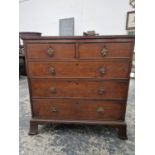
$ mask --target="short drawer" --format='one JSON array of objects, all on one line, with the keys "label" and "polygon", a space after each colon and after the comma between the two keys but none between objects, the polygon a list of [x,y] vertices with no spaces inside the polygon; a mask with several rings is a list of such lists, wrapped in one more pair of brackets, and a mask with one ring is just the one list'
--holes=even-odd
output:
[{"label": "short drawer", "polygon": [[27,47],[27,57],[30,58],[40,58],[57,59],[73,59],[75,56],[75,45],[71,43],[65,43],[67,44],[59,43],[52,44],[48,43],[50,44],[44,43],[46,44],[41,44],[37,43],[39,44],[28,44]]},{"label": "short drawer", "polygon": [[130,43],[83,43],[79,45],[79,55],[80,59],[100,59],[113,57],[116,58],[129,57],[127,58],[131,57],[132,49],[132,44]]},{"label": "short drawer", "polygon": [[77,98],[89,98],[108,99],[126,99],[127,97],[127,95],[128,81],[116,81],[118,80],[110,81],[93,81],[85,79],[86,80],[72,80],[52,79],[32,78],[34,79],[30,79],[31,85],[32,90],[31,90],[33,99],[34,98],[41,97],[50,97],[54,98],[59,97],[70,98],[68,97]]},{"label": "short drawer", "polygon": [[100,78],[105,79],[124,78],[128,78],[129,76],[130,63],[129,60],[122,60],[118,61],[80,61],[74,62],[76,61],[60,62],[30,62],[28,63],[29,75],[32,77],[42,76],[43,77],[47,77],[51,78],[51,77],[70,78]]},{"label": "short drawer", "polygon": [[111,120],[119,120],[123,119],[123,110],[124,104],[119,101],[99,101],[83,100],[59,99],[36,99],[32,101],[34,117],[45,119],[65,120]]}]

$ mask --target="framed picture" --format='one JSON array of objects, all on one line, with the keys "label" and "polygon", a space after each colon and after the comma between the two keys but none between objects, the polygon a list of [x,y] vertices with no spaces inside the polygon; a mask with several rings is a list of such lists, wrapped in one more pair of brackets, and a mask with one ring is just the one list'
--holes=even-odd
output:
[{"label": "framed picture", "polygon": [[129,4],[133,7],[131,8],[135,8],[135,0],[129,0]]},{"label": "framed picture", "polygon": [[131,30],[135,29],[135,11],[129,11],[131,12],[127,12],[126,26],[126,30]]}]

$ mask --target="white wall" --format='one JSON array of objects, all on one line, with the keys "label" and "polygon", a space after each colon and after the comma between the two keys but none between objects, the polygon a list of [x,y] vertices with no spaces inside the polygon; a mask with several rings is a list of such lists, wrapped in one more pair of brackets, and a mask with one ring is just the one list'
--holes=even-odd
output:
[{"label": "white wall", "polygon": [[20,13],[19,17],[20,21],[20,26],[19,24],[20,30],[18,31],[35,31],[42,32],[43,35],[59,35],[59,18],[75,17],[75,35],[82,35],[84,31],[94,30],[101,35],[126,34],[125,26],[126,20],[126,13],[132,9],[129,5],[129,0],[28,0],[19,4],[20,8],[19,9]]}]

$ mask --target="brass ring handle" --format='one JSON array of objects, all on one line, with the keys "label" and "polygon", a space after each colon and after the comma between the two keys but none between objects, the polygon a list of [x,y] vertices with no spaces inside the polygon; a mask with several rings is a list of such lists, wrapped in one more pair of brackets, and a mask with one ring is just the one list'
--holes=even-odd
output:
[{"label": "brass ring handle", "polygon": [[50,67],[49,69],[49,73],[52,75],[55,75],[56,73],[54,67]]},{"label": "brass ring handle", "polygon": [[100,53],[101,53],[101,54],[104,58],[107,54],[108,50],[107,50],[106,46],[104,46]]},{"label": "brass ring handle", "polygon": [[97,91],[98,95],[103,95],[105,93],[105,89],[101,88]]},{"label": "brass ring handle", "polygon": [[58,112],[57,108],[55,107],[51,107],[50,110],[52,112]]},{"label": "brass ring handle", "polygon": [[105,68],[103,67],[99,69],[99,71],[102,77],[105,73]]},{"label": "brass ring handle", "polygon": [[51,87],[50,90],[51,93],[55,94],[56,92],[56,88],[55,87]]},{"label": "brass ring handle", "polygon": [[54,49],[53,49],[50,47],[47,51],[48,56],[52,57],[54,54]]},{"label": "brass ring handle", "polygon": [[104,108],[102,107],[97,107],[96,112],[97,112],[99,113],[104,112]]}]

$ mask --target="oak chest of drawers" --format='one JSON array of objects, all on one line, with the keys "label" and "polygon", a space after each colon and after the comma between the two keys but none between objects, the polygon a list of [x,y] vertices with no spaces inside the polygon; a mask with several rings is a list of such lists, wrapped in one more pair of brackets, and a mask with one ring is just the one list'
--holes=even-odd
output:
[{"label": "oak chest of drawers", "polygon": [[127,127],[125,121],[126,104],[127,100],[129,83],[131,66],[132,56],[134,45],[134,37],[130,36],[126,36],[108,36],[86,37],[50,37],[28,38],[24,38],[24,44],[29,87],[31,107],[32,117],[30,121],[30,129],[29,134],[37,134],[38,130],[38,124],[53,123],[76,123],[99,124],[109,126],[116,127],[118,131],[118,136],[122,139],[127,139],[126,131]]}]

